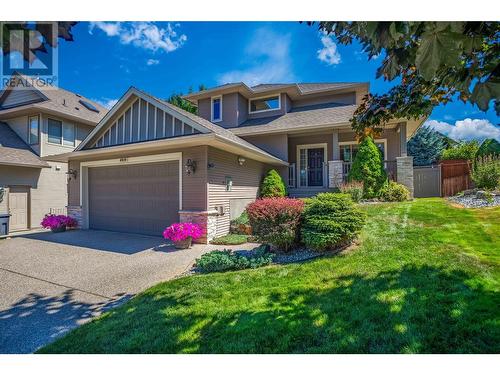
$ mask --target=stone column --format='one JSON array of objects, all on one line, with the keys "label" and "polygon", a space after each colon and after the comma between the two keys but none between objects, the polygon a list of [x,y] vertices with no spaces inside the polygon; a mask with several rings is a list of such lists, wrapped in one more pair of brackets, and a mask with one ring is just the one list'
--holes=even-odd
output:
[{"label": "stone column", "polygon": [[328,178],[329,176],[328,187],[331,188],[337,188],[342,184],[343,180],[343,161],[341,160],[334,160],[328,162]]},{"label": "stone column", "polygon": [[67,215],[77,220],[79,228],[83,228],[83,223],[82,206],[78,205],[68,205],[67,208]]},{"label": "stone column", "polygon": [[194,241],[195,243],[208,244],[212,239],[216,237],[217,231],[217,217],[219,213],[215,210],[207,211],[181,210],[179,213],[180,222],[191,222],[197,224],[202,228],[204,233],[202,237]]},{"label": "stone column", "polygon": [[414,188],[413,165],[413,156],[402,156],[400,157],[396,157],[397,169],[397,182],[406,186],[410,192],[410,197],[413,198],[414,194]]}]

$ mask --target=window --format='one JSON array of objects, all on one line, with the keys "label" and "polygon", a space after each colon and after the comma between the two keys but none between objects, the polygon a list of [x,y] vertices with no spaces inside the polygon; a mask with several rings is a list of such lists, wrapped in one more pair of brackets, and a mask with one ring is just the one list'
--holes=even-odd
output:
[{"label": "window", "polygon": [[249,105],[249,112],[251,113],[267,111],[280,109],[281,105],[280,100],[280,95],[276,95],[270,97],[254,99],[250,100]]},{"label": "window", "polygon": [[63,123],[61,121],[48,118],[48,142],[67,146],[75,146],[75,127],[73,124]]},{"label": "window", "polygon": [[48,142],[50,143],[61,144],[62,142],[62,122],[60,121],[54,120],[49,118],[48,121]]},{"label": "window", "polygon": [[37,116],[31,116],[33,117],[29,117],[29,131],[28,136],[30,145],[38,144],[39,140],[39,117]]},{"label": "window", "polygon": [[[359,148],[359,144],[352,142],[340,142],[340,159],[346,162],[353,162],[357,153]],[[375,139],[375,143],[382,155],[383,160],[386,160],[386,153],[385,149],[386,141],[385,139]]]},{"label": "window", "polygon": [[73,124],[63,124],[63,145],[68,146],[74,146],[75,144],[75,128]]},{"label": "window", "polygon": [[222,121],[222,98],[223,97],[219,96],[217,97],[213,97],[211,101],[211,107],[212,105],[211,112],[211,116],[212,122]]}]

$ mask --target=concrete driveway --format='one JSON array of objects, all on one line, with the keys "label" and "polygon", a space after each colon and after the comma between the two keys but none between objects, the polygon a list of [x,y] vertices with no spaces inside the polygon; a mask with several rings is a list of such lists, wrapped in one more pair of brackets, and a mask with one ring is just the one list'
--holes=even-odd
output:
[{"label": "concrete driveway", "polygon": [[167,244],[161,238],[103,231],[85,231],[79,230],[60,233],[38,233],[0,240],[0,353],[30,353],[71,329],[98,315],[103,311],[123,302],[135,294],[161,281],[174,278],[190,268],[197,257],[210,250],[211,246],[197,245],[188,250],[178,250]]}]

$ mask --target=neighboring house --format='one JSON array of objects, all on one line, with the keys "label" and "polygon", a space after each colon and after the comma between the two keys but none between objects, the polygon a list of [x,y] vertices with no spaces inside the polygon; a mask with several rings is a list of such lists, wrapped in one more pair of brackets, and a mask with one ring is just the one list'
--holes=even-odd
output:
[{"label": "neighboring house", "polygon": [[[239,215],[248,203],[257,197],[260,183],[267,170],[277,168],[288,183],[291,196],[305,196],[332,189],[342,183],[349,169],[358,147],[348,121],[368,89],[367,83],[272,84],[249,87],[241,82],[222,86],[192,94],[184,97],[198,106],[199,115],[192,114],[131,87],[85,140],[71,153],[59,156],[57,160],[68,161],[72,177],[69,183],[69,212],[79,220],[81,227],[157,235],[168,225],[177,221],[193,221],[203,226],[208,231],[202,242],[228,232],[230,220]],[[376,141],[383,153],[387,169],[393,176],[413,189],[411,157],[406,157],[406,141],[422,121],[393,120]]]},{"label": "neighboring house", "polygon": [[65,212],[67,204],[67,163],[51,161],[50,155],[71,152],[86,137],[107,112],[105,108],[79,95],[62,89],[33,84],[30,78],[14,74],[10,85],[0,93],[0,186],[6,190],[0,205],[0,213],[10,213],[10,232],[19,231],[40,227],[40,223],[45,214],[52,212],[57,213]]}]

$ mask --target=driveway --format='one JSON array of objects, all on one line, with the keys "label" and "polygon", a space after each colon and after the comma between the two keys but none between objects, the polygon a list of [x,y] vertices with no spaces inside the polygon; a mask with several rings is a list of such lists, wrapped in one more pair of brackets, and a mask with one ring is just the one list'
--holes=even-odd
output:
[{"label": "driveway", "polygon": [[81,230],[58,233],[43,232],[0,240],[0,353],[30,353],[54,339],[58,336],[98,315],[103,311],[123,302],[135,294],[161,281],[174,278],[190,268],[198,256],[210,250],[212,246],[196,245],[188,250],[177,250],[160,238],[139,235],[102,231],[85,231]]}]

